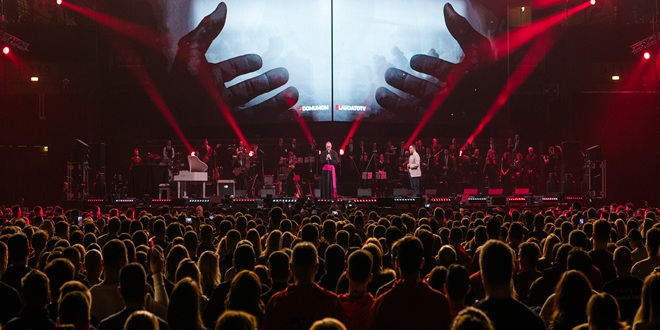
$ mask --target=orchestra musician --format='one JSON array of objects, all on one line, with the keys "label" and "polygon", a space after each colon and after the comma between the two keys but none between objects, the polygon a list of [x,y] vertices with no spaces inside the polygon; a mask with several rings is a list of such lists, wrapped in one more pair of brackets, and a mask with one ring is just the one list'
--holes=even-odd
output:
[{"label": "orchestra musician", "polygon": [[133,155],[130,160],[130,168],[131,170],[134,165],[139,165],[143,164],[143,160],[140,156],[138,147],[133,150]]},{"label": "orchestra musician", "polygon": [[375,167],[376,171],[375,173],[376,185],[376,191],[377,196],[384,197],[385,195],[387,185],[386,184],[387,179],[387,174],[389,170],[389,164],[387,164],[385,155],[381,153]]},{"label": "orchestra musician", "polygon": [[413,144],[408,147],[410,155],[408,160],[407,167],[410,177],[410,184],[413,191],[413,197],[420,196],[420,184],[422,173],[420,159],[420,157],[416,150],[416,146]]},{"label": "orchestra musician", "polygon": [[200,158],[204,163],[208,164],[209,161],[212,153],[212,148],[209,144],[209,143],[208,139],[204,139],[203,145],[202,146],[200,150]]},{"label": "orchestra musician", "polygon": [[295,196],[297,191],[294,180],[295,172],[295,167],[297,160],[295,154],[289,150],[286,162],[286,167],[282,169],[286,173],[285,186],[285,192],[286,196]]},{"label": "orchestra musician", "polygon": [[[432,148],[426,148],[424,155],[421,159],[423,171],[424,169],[424,174],[423,178],[425,187],[433,187],[435,179],[434,176],[435,164],[436,166],[434,154],[432,152]],[[441,152],[439,149],[437,153]]]},{"label": "orchestra musician", "polygon": [[440,171],[439,176],[440,181],[447,183],[445,188],[447,193],[452,191],[454,175],[455,163],[455,159],[451,152],[449,148],[443,150],[443,155],[439,159],[438,167]]},{"label": "orchestra musician", "polygon": [[319,155],[319,162],[322,167],[321,184],[321,198],[337,198],[336,173],[336,167],[339,162],[338,154],[332,148],[332,144],[329,140],[325,145],[325,150]]},{"label": "orchestra musician", "polygon": [[512,192],[512,180],[514,169],[512,164],[511,153],[507,151],[503,153],[503,156],[500,162],[500,179],[504,194],[507,195]]},{"label": "orchestra musician", "polygon": [[526,174],[525,163],[522,153],[518,152],[514,152],[515,158],[513,165],[514,169],[514,173],[512,175],[512,180],[515,184],[516,187],[521,187],[525,185],[526,178]]},{"label": "orchestra musician", "polygon": [[163,162],[167,164],[167,165],[171,165],[175,155],[174,147],[173,149],[172,145],[172,141],[168,140],[166,145],[163,149],[162,154],[163,158]]},{"label": "orchestra musician", "polygon": [[543,161],[546,166],[548,175],[547,186],[548,191],[551,192],[557,191],[559,188],[559,156],[554,146],[550,146],[548,149],[548,155],[543,155]]},{"label": "orchestra musician", "polygon": [[528,153],[525,159],[525,163],[527,174],[527,179],[529,184],[530,192],[535,193],[539,193],[537,190],[538,186],[539,168],[539,160],[537,155],[536,155],[533,147],[528,147]]},{"label": "orchestra musician", "polygon": [[494,149],[489,149],[486,156],[483,172],[487,179],[488,188],[494,188],[497,182],[497,178],[499,173],[500,168],[498,166],[498,160]]}]

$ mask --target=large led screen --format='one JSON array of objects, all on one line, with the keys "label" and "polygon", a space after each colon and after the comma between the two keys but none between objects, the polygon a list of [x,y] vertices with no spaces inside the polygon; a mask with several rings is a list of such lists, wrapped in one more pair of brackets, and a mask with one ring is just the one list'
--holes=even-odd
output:
[{"label": "large led screen", "polygon": [[[411,61],[417,54],[442,60],[450,66],[461,61],[464,56],[461,46],[448,30],[444,12],[447,3],[481,35],[489,38],[493,31],[491,13],[469,0],[226,0],[225,25],[206,51],[206,60],[212,63],[226,61],[249,54],[256,54],[261,64],[224,82],[225,89],[223,96],[239,101],[228,102],[232,110],[238,113],[249,110],[276,111],[282,109],[269,109],[285,106],[304,118],[320,121],[352,121],[359,117],[390,121],[406,115],[408,110],[418,114],[424,110],[416,95],[392,82],[396,75],[409,75],[441,89],[445,83],[433,76],[417,71]],[[170,52],[173,58],[182,43],[178,41],[198,27],[204,18],[220,8],[217,0],[189,0],[173,2],[167,5],[167,26],[172,39]],[[288,96],[287,102],[282,102],[284,93]]]}]

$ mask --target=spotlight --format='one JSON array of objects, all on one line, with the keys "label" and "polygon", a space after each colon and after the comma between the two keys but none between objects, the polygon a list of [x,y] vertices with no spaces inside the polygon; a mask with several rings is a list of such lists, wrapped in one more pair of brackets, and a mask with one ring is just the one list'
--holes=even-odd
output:
[{"label": "spotlight", "polygon": [[39,81],[39,77],[37,76],[32,76],[30,79],[31,82],[37,82]]},{"label": "spotlight", "polygon": [[252,151],[249,151],[248,155],[250,156],[248,157],[253,157],[254,155],[254,151],[250,150]]},{"label": "spotlight", "polygon": [[340,155],[343,156],[345,152],[344,149],[340,149],[339,152]]},{"label": "spotlight", "polygon": [[596,4],[596,0],[590,0],[590,3],[592,6]]},{"label": "spotlight", "polygon": [[613,75],[611,79],[614,81],[618,81],[620,80],[620,76],[616,75]]},{"label": "spotlight", "polygon": [[2,53],[6,55],[9,54],[10,50],[10,48],[6,46],[4,48],[3,46]]},{"label": "spotlight", "polygon": [[[644,52],[643,57],[644,59],[648,60],[652,57],[651,56],[650,52]],[[5,53],[6,55],[6,52]]]},{"label": "spotlight", "polygon": [[58,0],[56,1],[57,5],[61,5],[63,1],[62,0]]}]

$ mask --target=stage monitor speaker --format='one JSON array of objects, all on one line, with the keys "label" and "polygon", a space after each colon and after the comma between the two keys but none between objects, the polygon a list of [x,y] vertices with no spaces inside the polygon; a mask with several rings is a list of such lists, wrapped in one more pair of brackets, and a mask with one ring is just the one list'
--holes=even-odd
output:
[{"label": "stage monitor speaker", "polygon": [[503,189],[501,188],[489,188],[488,191],[488,195],[491,196],[499,196],[503,195]]},{"label": "stage monitor speaker", "polygon": [[521,196],[528,195],[529,193],[529,188],[515,188],[514,191],[514,196]]},{"label": "stage monitor speaker", "polygon": [[393,196],[396,197],[407,197],[408,195],[408,189],[406,188],[394,188],[393,191]]},{"label": "stage monitor speaker", "polygon": [[235,189],[235,181],[233,180],[218,180],[216,184],[217,184],[216,189],[216,195],[219,196],[223,196],[227,195],[232,196],[236,196],[237,191]]},{"label": "stage monitor speaker", "polygon": [[372,189],[370,188],[358,188],[357,196],[360,197],[372,197]]},{"label": "stage monitor speaker", "polygon": [[214,195],[209,197],[209,200],[211,204],[221,204],[224,198],[224,196],[220,195],[218,196]]},{"label": "stage monitor speaker", "polygon": [[435,189],[425,189],[425,195],[431,197],[435,197],[437,193],[437,190]]},{"label": "stage monitor speaker", "polygon": [[269,194],[271,197],[275,195],[275,190],[274,186],[268,187],[264,186],[261,190],[260,194],[261,198],[267,198]]},{"label": "stage monitor speaker", "polygon": [[234,197],[247,197],[247,191],[245,190],[241,190],[237,189],[236,191],[235,189],[235,193]]}]

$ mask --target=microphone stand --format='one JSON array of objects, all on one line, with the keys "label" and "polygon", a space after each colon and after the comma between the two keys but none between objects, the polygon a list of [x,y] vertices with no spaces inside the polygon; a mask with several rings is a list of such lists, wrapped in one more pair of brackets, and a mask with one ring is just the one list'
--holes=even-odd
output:
[{"label": "microphone stand", "polygon": [[[368,161],[367,165],[362,173],[360,173],[361,176],[363,172],[366,172],[372,162],[374,158],[378,153],[374,150],[374,151],[371,156],[369,162]],[[368,180],[369,179],[364,179],[365,185],[366,188],[366,183]],[[372,175],[372,180],[374,179]],[[372,172],[373,174],[373,171]]]}]

